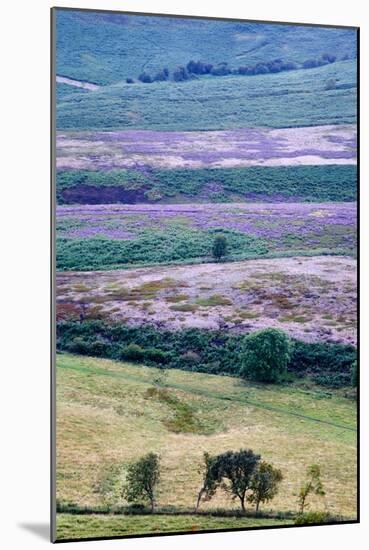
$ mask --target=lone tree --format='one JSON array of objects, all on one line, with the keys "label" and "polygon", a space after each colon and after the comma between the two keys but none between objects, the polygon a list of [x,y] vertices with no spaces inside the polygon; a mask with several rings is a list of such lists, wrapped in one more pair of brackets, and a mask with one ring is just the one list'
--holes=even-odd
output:
[{"label": "lone tree", "polygon": [[255,454],[252,450],[246,450],[242,449],[237,452],[230,451],[219,456],[220,460],[222,477],[227,479],[230,483],[229,487],[224,485],[224,488],[231,493],[232,497],[240,500],[242,511],[245,511],[245,502],[246,492],[251,488],[251,484],[255,470],[260,459],[260,455]]},{"label": "lone tree", "polygon": [[214,240],[212,250],[213,257],[217,260],[219,260],[223,257],[227,255],[228,252],[227,247],[228,249],[227,241],[226,237],[223,235],[218,235]]},{"label": "lone tree", "polygon": [[250,378],[260,382],[273,383],[279,382],[282,377],[285,373],[291,356],[292,348],[291,342],[288,336],[282,330],[271,328],[257,331],[249,335],[244,338],[243,346],[244,352],[240,371],[240,375],[245,378]]},{"label": "lone tree", "polygon": [[133,463],[128,467],[126,483],[123,489],[123,495],[128,502],[148,501],[152,512],[154,512],[155,502],[155,495],[156,487],[160,479],[160,468],[158,455],[152,453],[148,453],[137,461]]},{"label": "lone tree", "polygon": [[324,496],[325,492],[320,477],[320,468],[317,464],[313,464],[308,468],[307,475],[307,480],[303,486],[300,489],[298,497],[299,509],[299,513],[303,514],[305,509],[308,505],[306,502],[307,497],[311,494],[314,494],[320,496]]},{"label": "lone tree", "polygon": [[324,89],[327,91],[331,90],[335,90],[336,88],[336,84],[337,82],[335,78],[331,78],[327,80],[326,80]]},{"label": "lone tree", "polygon": [[241,449],[240,451],[229,451],[219,455],[212,457],[205,455],[205,462],[204,483],[202,488],[199,493],[197,504],[197,509],[202,498],[207,501],[213,496],[220,485],[225,490],[232,495],[234,499],[238,498],[243,512],[245,511],[246,492],[251,488],[251,484],[254,472],[260,459],[260,455],[255,454],[252,450]]},{"label": "lone tree", "polygon": [[256,512],[258,512],[260,503],[264,503],[272,500],[278,491],[278,486],[283,478],[281,471],[265,461],[260,462],[253,475],[251,483],[251,488],[252,492],[247,499],[250,503],[255,503]]}]

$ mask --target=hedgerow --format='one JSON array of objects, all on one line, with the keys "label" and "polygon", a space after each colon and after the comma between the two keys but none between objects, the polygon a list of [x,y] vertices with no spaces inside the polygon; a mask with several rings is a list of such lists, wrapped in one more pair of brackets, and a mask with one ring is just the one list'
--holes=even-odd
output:
[{"label": "hedgerow", "polygon": [[[213,374],[239,376],[242,366],[241,361],[244,351],[244,335],[230,333],[225,331],[191,328],[179,331],[160,330],[150,325],[133,327],[121,323],[109,324],[99,320],[93,321],[63,321],[57,324],[57,350],[118,360],[127,360],[151,366],[165,365],[166,367]],[[330,387],[343,387],[351,384],[352,363],[356,360],[356,348],[350,345],[327,343],[310,343],[294,340],[291,356],[287,368],[289,373],[297,377],[310,377],[315,383]]]}]

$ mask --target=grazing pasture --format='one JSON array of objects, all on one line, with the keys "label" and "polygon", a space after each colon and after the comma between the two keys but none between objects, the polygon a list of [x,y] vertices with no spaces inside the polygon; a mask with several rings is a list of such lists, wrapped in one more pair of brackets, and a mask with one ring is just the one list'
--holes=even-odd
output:
[{"label": "grazing pasture", "polygon": [[[158,508],[171,508],[170,517],[158,516],[158,524],[150,516],[134,515],[78,515],[58,514],[58,532],[60,537],[73,537],[81,527],[83,535],[112,535],[108,528],[112,525],[115,533],[128,534],[150,532],[158,525],[169,530],[197,525],[198,529],[277,524],[279,519],[223,518],[178,516],[174,513],[194,510],[201,481],[200,467],[204,450],[213,453],[244,447],[251,448],[280,468],[285,476],[277,497],[263,509],[275,513],[284,513],[297,510],[297,491],[304,479],[306,467],[312,463],[320,464],[327,495],[324,500],[312,496],[311,503],[313,509],[328,509],[331,514],[354,518],[356,504],[355,471],[356,420],[354,403],[333,393],[245,383],[233,378],[170,370],[166,376],[164,388],[156,385],[156,369],[105,360],[63,354],[57,356],[58,395],[57,416],[57,438],[58,443],[57,497],[60,505],[73,504],[97,509],[101,506],[118,507],[125,504],[120,492],[126,465],[149,451],[158,452],[161,458],[162,478],[159,488]],[[214,498],[201,506],[202,511],[235,510],[237,505],[222,490]],[[180,419],[184,406],[187,410],[186,421]],[[172,396],[170,400],[162,400],[162,393]]]},{"label": "grazing pasture", "polygon": [[[246,77],[231,75],[220,78],[206,77],[200,80],[189,80],[183,83],[169,82],[156,82],[149,85],[119,83],[86,93],[77,92],[64,96],[57,109],[57,127],[60,131],[141,129],[167,131],[190,131],[221,130],[256,127],[281,128],[329,125],[356,124],[356,60],[338,62],[309,70],[287,72]],[[334,90],[326,90],[326,82],[331,79],[338,81]]]}]

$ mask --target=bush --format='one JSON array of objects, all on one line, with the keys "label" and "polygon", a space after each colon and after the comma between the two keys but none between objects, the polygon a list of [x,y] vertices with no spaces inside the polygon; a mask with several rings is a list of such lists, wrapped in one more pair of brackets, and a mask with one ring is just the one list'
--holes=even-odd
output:
[{"label": "bush", "polygon": [[96,341],[92,341],[89,345],[89,349],[88,353],[94,356],[99,357],[103,357],[107,355],[108,354],[109,344],[101,341],[102,340],[94,340]]},{"label": "bush", "polygon": [[322,60],[327,62],[330,63],[334,63],[336,60],[336,56],[331,54],[326,53],[322,55]]},{"label": "bush", "polygon": [[240,66],[238,69],[238,73],[241,75],[245,75],[249,74],[248,72],[250,68],[247,66]]},{"label": "bush", "polygon": [[319,64],[317,60],[315,59],[310,59],[303,62],[302,66],[304,69],[315,68],[319,66]]},{"label": "bush", "polygon": [[271,328],[254,332],[244,338],[244,353],[240,375],[246,378],[250,378],[260,382],[273,383],[279,382],[286,372],[292,349],[291,342],[288,336],[281,330]]},{"label": "bush", "polygon": [[295,525],[318,524],[328,523],[330,520],[330,515],[326,512],[315,512],[311,511],[311,512],[304,513],[302,514],[298,514],[295,520]]},{"label": "bush", "polygon": [[327,80],[325,84],[325,88],[323,89],[327,90],[325,91],[332,90],[336,89],[336,80],[335,78],[331,78]]},{"label": "bush", "polygon": [[120,358],[123,359],[135,361],[140,361],[144,359],[145,353],[144,349],[140,346],[134,343],[130,343],[130,344],[126,346],[121,349]]},{"label": "bush", "polygon": [[293,70],[297,70],[298,68],[298,67],[297,63],[291,61],[287,61],[282,63],[282,67],[281,70],[284,71]]},{"label": "bush", "polygon": [[153,82],[152,78],[148,73],[144,72],[140,74],[138,78],[142,83],[151,83]]},{"label": "bush", "polygon": [[72,353],[86,355],[90,353],[91,353],[91,347],[89,343],[85,341],[82,337],[76,336],[78,337],[73,338],[70,342],[66,347],[67,351],[68,351]]},{"label": "bush", "polygon": [[353,365],[352,363],[351,374],[351,383],[353,387],[357,387],[358,380],[358,376],[357,361],[354,361]]},{"label": "bush", "polygon": [[218,66],[213,66],[210,72],[213,76],[225,76],[230,74],[231,73],[231,69],[229,68],[228,63],[224,62],[217,65]]},{"label": "bush", "polygon": [[199,61],[195,62],[196,61],[191,60],[186,66],[188,73],[200,75],[207,74],[212,70],[213,65]]},{"label": "bush", "polygon": [[219,260],[223,257],[227,255],[228,250],[227,249],[227,240],[225,236],[223,235],[218,235],[214,240],[213,246],[212,249],[212,254],[215,259]]},{"label": "bush", "polygon": [[168,78],[168,74],[165,74],[167,73],[163,71],[165,70],[161,70],[153,77],[153,81],[166,81]]},{"label": "bush", "polygon": [[154,363],[163,364],[167,364],[170,360],[170,354],[162,351],[162,350],[154,348],[149,348],[144,350],[143,349],[145,361],[146,360]]},{"label": "bush", "polygon": [[[142,360],[156,367],[163,358],[166,368],[174,368],[214,374],[240,375],[241,359],[244,352],[244,344],[245,336],[219,330],[209,330],[194,328],[175,331],[160,329],[150,325],[134,327],[118,323],[108,323],[101,320],[85,320],[81,322],[73,320],[57,322],[57,350],[86,355],[101,356],[116,360]],[[326,343],[308,343],[295,340],[288,366],[288,372],[298,377],[307,376],[319,384],[328,385],[352,386],[352,366],[357,357],[356,349],[352,346]],[[128,347],[128,356],[125,355]],[[157,352],[162,352],[164,356]]]},{"label": "bush", "polygon": [[188,80],[189,76],[185,67],[181,66],[180,66],[176,68],[173,73],[173,80],[177,82]]},{"label": "bush", "polygon": [[338,387],[350,384],[351,374],[351,367],[356,358],[356,350],[352,345],[321,343],[307,343],[300,341],[296,341],[288,368],[292,373],[312,376],[317,383],[327,386]]},{"label": "bush", "polygon": [[271,73],[277,73],[282,71],[283,63],[284,62],[280,59],[276,59],[272,61],[265,64]]},{"label": "bush", "polygon": [[254,68],[254,71],[253,71],[255,75],[264,74],[270,73],[268,68],[267,65],[266,65],[262,63],[258,63]]}]

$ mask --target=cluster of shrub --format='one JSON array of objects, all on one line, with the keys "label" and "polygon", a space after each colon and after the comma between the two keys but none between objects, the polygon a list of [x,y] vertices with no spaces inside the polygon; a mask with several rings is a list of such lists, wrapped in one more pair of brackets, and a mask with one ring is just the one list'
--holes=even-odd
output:
[{"label": "cluster of shrub", "polygon": [[[202,472],[203,481],[197,497],[196,512],[198,512],[201,501],[209,501],[220,488],[225,491],[234,499],[238,499],[240,504],[242,513],[246,513],[246,502],[254,504],[256,514],[258,514],[260,505],[270,501],[278,494],[279,485],[283,478],[281,470],[262,460],[260,455],[255,453],[250,449],[241,449],[237,451],[227,451],[217,455],[211,455],[205,451]],[[139,504],[148,503],[153,514],[157,498],[157,487],[161,479],[160,459],[157,454],[150,452],[128,466],[122,496],[130,503]],[[307,500],[310,494],[321,496],[325,495],[321,478],[320,467],[316,464],[312,464],[307,471],[307,478],[301,487],[298,494],[298,513],[295,521],[299,524],[311,522],[312,518],[305,517],[305,510],[308,505]],[[320,523],[323,518],[317,513],[313,513],[315,522]]]},{"label": "cluster of shrub", "polygon": [[[122,169],[94,171],[88,170],[77,170],[57,171],[57,195],[58,203],[86,202],[86,199],[70,199],[64,192],[80,186],[104,188],[121,187],[129,191],[133,189],[142,191],[144,198],[139,193],[137,201],[157,202],[166,197],[174,196],[178,193],[193,197],[202,193],[207,186],[216,186],[220,190],[211,192],[208,198],[211,202],[227,201],[231,192],[248,198],[264,200],[266,196],[270,196],[272,201],[274,195],[288,200],[293,197],[303,201],[335,201],[339,202],[356,200],[357,169],[355,165],[311,165],[307,166],[292,166],[274,167],[260,166],[229,168],[211,168],[191,169],[185,168],[165,170],[152,170],[148,173],[137,169]],[[330,78],[325,85],[334,86],[336,81]]]},{"label": "cluster of shrub", "polygon": [[78,354],[143,363],[149,366],[180,369],[198,372],[239,376],[265,382],[274,383],[287,381],[292,377],[309,377],[316,383],[329,387],[356,386],[356,348],[350,345],[327,343],[308,343],[288,338],[284,332],[274,329],[267,329],[246,335],[233,334],[227,331],[192,328],[179,331],[162,330],[150,325],[134,327],[120,323],[111,324],[98,320],[86,320],[80,321],[62,321],[57,324],[57,350]]},{"label": "cluster of shrub", "polygon": [[[312,58],[305,61],[300,65],[292,61],[285,61],[279,58],[271,61],[259,62],[252,65],[241,66],[233,70],[227,62],[221,62],[215,65],[201,61],[195,61],[191,60],[184,66],[177,66],[170,75],[169,69],[165,67],[152,76],[147,72],[143,72],[138,76],[138,80],[143,83],[148,83],[166,81],[171,79],[176,82],[182,82],[198,76],[206,75],[219,76],[226,76],[231,74],[235,74],[249,76],[264,74],[275,73],[300,69],[307,69],[314,68],[336,62],[336,56],[331,54],[325,53],[319,58]],[[133,78],[127,78],[126,83],[131,84],[135,82]]]}]

